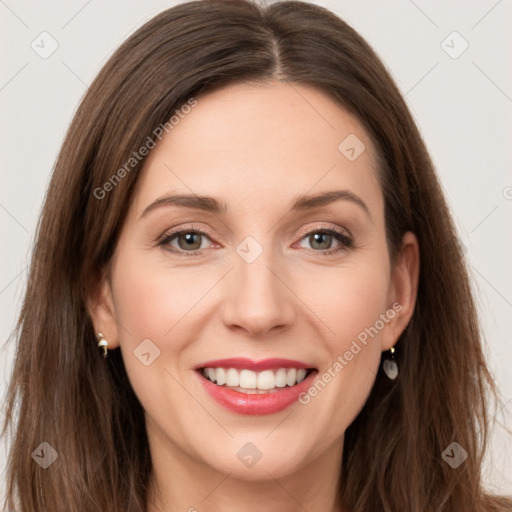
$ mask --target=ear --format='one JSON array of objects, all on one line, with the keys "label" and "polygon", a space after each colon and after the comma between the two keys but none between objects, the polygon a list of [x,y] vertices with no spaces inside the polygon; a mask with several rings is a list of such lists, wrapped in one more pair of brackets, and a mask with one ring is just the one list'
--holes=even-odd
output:
[{"label": "ear", "polygon": [[397,313],[389,322],[383,332],[382,343],[382,351],[389,350],[396,342],[409,323],[415,308],[419,275],[420,263],[419,244],[415,235],[411,232],[406,232],[403,237],[401,249],[397,255],[394,267],[391,271],[391,278],[388,297],[388,303],[393,305],[392,309]]},{"label": "ear", "polygon": [[87,307],[93,323],[95,334],[102,333],[104,338],[108,341],[108,349],[118,348],[119,344],[118,325],[116,319],[111,282],[108,272],[104,272],[93,288],[87,299]]}]

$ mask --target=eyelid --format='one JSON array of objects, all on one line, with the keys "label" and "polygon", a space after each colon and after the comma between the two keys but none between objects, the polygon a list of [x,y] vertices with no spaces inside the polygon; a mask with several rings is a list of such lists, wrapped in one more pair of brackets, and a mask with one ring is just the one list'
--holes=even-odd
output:
[{"label": "eyelid", "polygon": [[[193,232],[201,235],[211,240],[213,244],[220,245],[213,241],[213,236],[210,234],[208,229],[198,228],[192,223],[191,224],[181,225],[176,228],[172,228],[166,231],[154,239],[154,243],[158,246],[162,246],[166,245],[168,241],[183,233]],[[201,254],[201,250],[187,251],[177,249],[173,247],[166,250],[176,254],[189,256]]]},{"label": "eyelid", "polygon": [[313,226],[309,225],[308,227],[304,228],[299,231],[299,235],[301,239],[312,232],[328,230],[331,230],[336,232],[347,237],[348,238],[353,239],[353,237],[349,230],[345,228],[342,228],[334,224],[324,222]]}]

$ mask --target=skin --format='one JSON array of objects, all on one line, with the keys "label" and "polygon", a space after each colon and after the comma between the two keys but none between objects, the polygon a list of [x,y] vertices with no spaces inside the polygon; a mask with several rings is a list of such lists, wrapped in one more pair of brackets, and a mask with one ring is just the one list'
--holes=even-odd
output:
[{"label": "skin", "polygon": [[[89,305],[95,328],[109,340],[109,349],[120,347],[133,389],[144,407],[154,470],[148,509],[152,511],[295,511],[302,507],[309,511],[338,511],[336,492],[345,431],[366,402],[379,367],[381,352],[394,346],[414,311],[419,264],[418,242],[412,233],[406,233],[395,266],[391,266],[385,235],[384,200],[377,176],[373,144],[358,120],[316,88],[274,81],[263,84],[235,84],[198,98],[198,103],[147,156],[110,268]],[[203,361],[232,357],[246,357],[256,360],[277,357],[301,360],[319,369],[319,376],[350,348],[357,335],[374,324],[396,301],[403,307],[308,404],[295,403],[283,411],[265,416],[243,416],[224,409],[208,396],[192,368]],[[227,203],[227,213],[222,215],[173,205],[159,207],[140,218],[147,205],[168,192],[212,196]],[[292,212],[290,206],[299,195],[347,189],[366,203],[369,213],[356,203],[341,199],[310,211]],[[188,251],[182,236],[161,247],[153,240],[174,228],[207,230],[207,237],[197,236],[196,256],[180,255],[167,250]],[[353,237],[353,246],[328,256],[324,252],[344,245],[334,238],[319,243],[310,235],[330,227]],[[337,148],[349,134],[355,134],[367,147],[355,161],[350,161]],[[143,365],[133,352],[148,337],[161,353],[149,366]],[[250,235],[264,250],[250,265],[235,250]],[[263,455],[250,469],[237,458],[237,452],[250,441]]]}]

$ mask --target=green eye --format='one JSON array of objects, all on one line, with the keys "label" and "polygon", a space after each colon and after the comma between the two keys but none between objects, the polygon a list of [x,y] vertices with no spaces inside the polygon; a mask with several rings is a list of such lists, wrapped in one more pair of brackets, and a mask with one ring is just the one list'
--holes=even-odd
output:
[{"label": "green eye", "polygon": [[[353,243],[352,239],[346,235],[335,230],[327,229],[322,229],[309,232],[301,240],[308,240],[312,250],[321,254],[329,255],[346,249],[352,247]],[[340,243],[339,247],[331,248],[334,239]]]}]

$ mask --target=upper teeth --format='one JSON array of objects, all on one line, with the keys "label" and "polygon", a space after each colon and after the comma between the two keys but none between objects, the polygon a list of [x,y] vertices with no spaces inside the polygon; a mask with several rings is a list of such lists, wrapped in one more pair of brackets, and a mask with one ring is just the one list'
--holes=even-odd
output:
[{"label": "upper teeth", "polygon": [[233,368],[226,369],[224,368],[203,368],[203,375],[211,381],[219,385],[225,385],[231,387],[240,387],[246,389],[250,389],[269,390],[277,387],[282,388],[286,386],[293,386],[303,381],[307,373],[307,369],[302,369],[288,368],[290,369],[281,368],[277,370],[265,370],[261,372],[256,372],[245,369],[240,370]]}]

